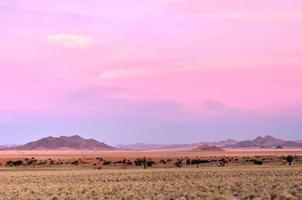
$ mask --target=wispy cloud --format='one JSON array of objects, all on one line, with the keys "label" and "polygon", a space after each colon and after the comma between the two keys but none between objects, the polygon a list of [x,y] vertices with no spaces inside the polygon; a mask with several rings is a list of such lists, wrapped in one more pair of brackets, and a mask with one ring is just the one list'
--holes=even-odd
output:
[{"label": "wispy cloud", "polygon": [[181,3],[185,1],[186,0],[160,0],[160,3],[165,4],[170,4]]},{"label": "wispy cloud", "polygon": [[183,63],[179,62],[178,65],[173,66],[159,67],[149,67],[145,66],[137,67],[122,67],[107,69],[102,72],[98,78],[101,80],[110,80],[122,78],[131,78],[136,77],[151,76],[165,74],[181,72],[187,72],[196,70],[207,69],[211,68],[222,69],[227,69],[234,68],[238,69],[243,68],[248,68],[261,66],[264,67],[278,67],[286,65],[291,66],[295,65],[295,64],[300,62],[300,60],[285,56],[281,56],[278,58],[268,59],[264,59],[260,61],[257,60],[249,61],[247,65],[246,60],[243,56],[238,59],[222,59],[219,61],[208,59],[210,60],[201,61],[197,64],[187,63]]},{"label": "wispy cloud", "polygon": [[227,12],[207,13],[202,13],[194,14],[194,17],[199,18],[209,19],[226,20],[298,20],[302,19],[302,11],[298,12],[285,12],[265,13],[261,13],[241,12]]},{"label": "wispy cloud", "polygon": [[57,44],[69,47],[87,47],[91,46],[93,41],[91,36],[87,35],[79,35],[63,33],[59,33],[55,34],[49,35],[48,34],[47,39],[50,43]]},{"label": "wispy cloud", "polygon": [[113,69],[107,70],[102,73],[99,78],[105,80],[115,79],[119,78],[144,76],[146,75],[155,74],[162,72],[162,70],[161,69],[143,68],[131,68],[129,69]]},{"label": "wispy cloud", "polygon": [[101,79],[106,80],[122,78],[126,78],[137,77],[162,74],[177,72],[182,71],[188,71],[196,69],[200,69],[202,67],[192,67],[178,66],[176,67],[170,67],[162,68],[152,67],[154,68],[149,67],[131,68],[126,68],[122,69],[122,68],[111,69],[104,71],[103,72],[99,77]]}]

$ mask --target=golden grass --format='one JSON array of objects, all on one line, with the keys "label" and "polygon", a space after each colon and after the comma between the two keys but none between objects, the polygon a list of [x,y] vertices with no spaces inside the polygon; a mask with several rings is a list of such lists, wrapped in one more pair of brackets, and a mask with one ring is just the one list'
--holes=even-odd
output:
[{"label": "golden grass", "polygon": [[289,167],[284,165],[268,165],[266,166],[237,166],[215,167],[211,166],[196,168],[195,167],[178,169],[174,168],[162,169],[157,168],[145,169],[129,169],[75,170],[70,169],[58,170],[47,170],[43,169],[37,170],[4,169],[0,170],[0,199],[109,199],[179,199],[183,200],[188,199],[274,199],[302,199],[302,166],[298,165]]}]

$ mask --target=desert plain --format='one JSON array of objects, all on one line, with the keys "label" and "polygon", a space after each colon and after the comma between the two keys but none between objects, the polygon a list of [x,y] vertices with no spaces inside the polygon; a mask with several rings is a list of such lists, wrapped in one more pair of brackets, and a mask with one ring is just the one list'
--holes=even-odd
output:
[{"label": "desert plain", "polygon": [[[302,199],[302,149],[248,149],[224,149],[224,151],[195,151],[184,149],[136,150],[93,151],[89,150],[38,150],[30,151],[8,150],[0,151],[0,199],[113,199],[177,199],[181,200],[198,199],[294,199]],[[146,169],[136,162],[140,160],[152,161],[151,165],[147,165]],[[295,158],[290,166],[286,159],[289,154]],[[19,165],[8,165],[9,161],[20,161]],[[196,164],[197,160],[202,161]]]}]

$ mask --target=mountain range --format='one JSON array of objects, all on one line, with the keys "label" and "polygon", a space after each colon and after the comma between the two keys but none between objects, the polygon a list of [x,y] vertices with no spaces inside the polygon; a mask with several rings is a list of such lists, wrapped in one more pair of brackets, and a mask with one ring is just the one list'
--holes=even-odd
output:
[{"label": "mountain range", "polygon": [[238,141],[231,139],[224,140],[217,142],[203,142],[188,144],[151,144],[137,143],[130,145],[118,145],[117,148],[130,149],[160,149],[181,148],[196,148],[201,145],[205,145],[214,146],[222,148],[278,148],[294,148],[292,147],[302,148],[302,141],[296,140],[298,141],[292,141],[282,140],[269,135],[263,137],[259,136],[252,140],[248,140]]},{"label": "mountain range", "polygon": [[302,148],[302,141],[288,141],[279,139],[269,135],[263,137],[259,136],[252,140],[248,140],[238,141],[230,139],[225,140],[217,142],[201,142],[189,144],[151,144],[137,143],[130,145],[119,145],[115,147],[106,144],[98,141],[94,139],[87,139],[83,138],[78,135],[72,135],[74,136],[47,137],[21,145],[17,146],[0,146],[0,149],[5,150],[5,149],[24,150],[50,150],[63,149],[86,150],[108,150],[121,149],[128,150],[135,149],[133,150],[154,149],[179,149],[181,148],[186,149],[199,150],[211,148],[211,149],[220,150],[223,148]]},{"label": "mountain range", "polygon": [[257,137],[253,140],[246,140],[237,142],[234,144],[230,145],[226,145],[223,147],[240,148],[249,148],[253,147],[258,148],[272,148],[295,147],[302,147],[302,143],[301,143],[294,141],[287,141],[276,138],[269,135],[268,135],[264,137],[259,136]]},{"label": "mountain range", "polygon": [[40,139],[36,141],[30,142],[26,144],[14,147],[13,148],[13,149],[22,150],[41,150],[45,149],[45,150],[66,149],[88,150],[112,150],[115,148],[102,142],[100,142],[94,139],[85,139],[81,137],[78,135],[67,137],[69,136],[53,137],[52,136]]},{"label": "mountain range", "polygon": [[119,145],[115,146],[118,148],[125,149],[164,149],[181,148],[191,148],[189,147],[195,148],[201,145],[206,145],[219,147],[223,147],[228,145],[232,145],[238,142],[236,140],[228,139],[226,140],[225,140],[217,142],[203,142],[187,144],[154,144],[140,143],[136,143],[128,145]]}]

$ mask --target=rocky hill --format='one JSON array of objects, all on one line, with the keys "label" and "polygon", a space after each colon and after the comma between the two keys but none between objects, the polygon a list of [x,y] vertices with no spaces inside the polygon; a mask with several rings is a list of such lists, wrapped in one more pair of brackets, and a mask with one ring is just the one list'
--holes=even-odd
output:
[{"label": "rocky hill", "polygon": [[40,139],[36,141],[30,142],[26,144],[15,147],[14,146],[15,149],[24,150],[43,150],[41,149],[50,150],[62,149],[87,150],[110,150],[114,149],[113,147],[106,144],[93,139],[87,139],[83,138],[78,135],[67,137],[69,136],[53,137],[52,136]]},{"label": "rocky hill", "polygon": [[276,138],[269,135],[268,135],[264,137],[260,136],[257,137],[253,140],[248,140],[240,141],[234,144],[230,145],[226,145],[225,147],[238,148],[249,148],[253,147],[260,148],[267,148],[286,147],[302,147],[302,144],[292,141],[287,141]]},{"label": "rocky hill", "polygon": [[224,151],[222,148],[214,146],[206,145],[208,144],[202,144],[195,148],[192,149],[195,151]]}]

